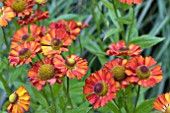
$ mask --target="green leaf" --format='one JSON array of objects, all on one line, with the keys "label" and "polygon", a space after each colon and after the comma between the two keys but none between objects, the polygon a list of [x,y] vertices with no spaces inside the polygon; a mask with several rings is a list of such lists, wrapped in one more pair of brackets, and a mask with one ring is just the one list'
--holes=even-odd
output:
[{"label": "green leaf", "polygon": [[115,19],[121,23],[126,24],[131,24],[132,23],[131,19],[123,17],[119,17],[118,19]]},{"label": "green leaf", "polygon": [[102,0],[103,4],[109,9],[113,11],[114,11],[114,9],[112,3],[109,2],[105,0]]},{"label": "green leaf", "polygon": [[70,19],[74,19],[79,17],[79,15],[75,14],[63,14],[65,15],[61,15],[54,19],[49,22],[52,22],[64,19],[69,20]]},{"label": "green leaf", "polygon": [[120,113],[118,109],[114,103],[110,102],[106,105],[115,113]]},{"label": "green leaf", "polygon": [[165,39],[161,37],[156,37],[148,35],[143,35],[141,36],[140,36],[131,40],[131,44],[132,43],[139,45],[143,48],[148,48],[153,46],[159,43]]},{"label": "green leaf", "polygon": [[117,33],[121,30],[117,28],[113,28],[106,33],[104,38],[102,39],[105,40],[112,35]]},{"label": "green leaf", "polygon": [[138,106],[135,113],[150,113],[151,109],[152,111],[153,102],[155,99],[156,98],[153,98],[146,100]]}]

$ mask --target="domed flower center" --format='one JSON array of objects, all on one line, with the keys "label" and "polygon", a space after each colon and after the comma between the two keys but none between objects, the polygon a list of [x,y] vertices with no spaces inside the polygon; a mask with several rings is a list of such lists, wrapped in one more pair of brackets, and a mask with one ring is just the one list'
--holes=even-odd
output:
[{"label": "domed flower center", "polygon": [[126,77],[125,72],[125,68],[122,66],[118,66],[114,67],[111,71],[113,73],[114,77],[117,81],[121,81],[125,79]]},{"label": "domed flower center", "polygon": [[127,51],[131,50],[127,47],[125,46],[123,47],[122,47],[118,50],[121,51]]},{"label": "domed flower center", "polygon": [[29,42],[34,40],[34,39],[33,35],[29,34],[30,35],[26,34],[22,36],[22,40],[25,41]]},{"label": "domed flower center", "polygon": [[107,84],[103,82],[98,82],[100,83],[95,84],[94,88],[94,92],[98,95],[101,96],[105,96],[107,94],[108,90],[108,85]]},{"label": "domed flower center", "polygon": [[52,48],[55,50],[59,50],[62,45],[62,41],[58,38],[54,38],[51,42]]},{"label": "domed flower center", "polygon": [[25,10],[26,8],[26,2],[23,0],[15,0],[12,4],[12,8],[14,11],[19,13]]},{"label": "domed flower center", "polygon": [[73,69],[75,66],[76,65],[76,61],[74,59],[70,58],[69,58],[65,60],[65,65],[67,68],[68,69]]},{"label": "domed flower center", "polygon": [[43,0],[36,0],[37,3],[43,3],[45,1]]},{"label": "domed flower center", "polygon": [[10,95],[9,100],[12,104],[13,103],[17,102],[18,98],[18,95],[15,93],[14,93]]},{"label": "domed flower center", "polygon": [[49,64],[45,64],[41,66],[38,70],[38,75],[39,79],[44,80],[48,80],[54,77],[55,73],[55,70],[53,66]]},{"label": "domed flower center", "polygon": [[147,79],[150,75],[150,71],[148,67],[146,66],[139,66],[138,68],[137,66],[136,74],[139,78],[143,80],[143,79]]},{"label": "domed flower center", "polygon": [[169,106],[167,107],[166,108],[165,113],[170,113],[170,106]]},{"label": "domed flower center", "polygon": [[26,59],[30,57],[32,53],[28,48],[24,48],[19,51],[19,56],[20,60]]},{"label": "domed flower center", "polygon": [[66,29],[69,33],[71,31],[69,26],[67,25],[66,24]]}]

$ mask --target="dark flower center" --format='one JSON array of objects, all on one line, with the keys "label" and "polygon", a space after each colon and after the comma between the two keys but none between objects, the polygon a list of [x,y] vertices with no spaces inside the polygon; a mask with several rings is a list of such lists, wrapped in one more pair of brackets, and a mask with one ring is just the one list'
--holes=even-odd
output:
[{"label": "dark flower center", "polygon": [[12,4],[12,6],[11,6],[14,11],[19,13],[25,10],[26,8],[26,2],[25,4],[24,0],[15,0]]},{"label": "dark flower center", "polygon": [[38,76],[40,80],[48,80],[54,77],[55,73],[55,70],[53,66],[49,64],[45,64],[41,66],[38,70]]},{"label": "dark flower center", "polygon": [[18,95],[15,93],[11,94],[9,97],[9,101],[12,103],[16,103],[18,99]]},{"label": "dark flower center", "polygon": [[105,96],[107,94],[108,90],[108,85],[107,84],[103,82],[98,82],[100,83],[95,84],[94,88],[94,92],[98,95],[101,96]]},{"label": "dark flower center", "polygon": [[121,51],[129,51],[129,48],[125,46],[126,47],[122,47],[118,50]]},{"label": "dark flower center", "polygon": [[113,73],[114,77],[117,81],[121,81],[125,79],[126,78],[125,69],[123,66],[116,66],[110,71]]},{"label": "dark flower center", "polygon": [[65,64],[70,67],[74,67],[76,63],[76,61],[74,59],[70,58],[65,60]]},{"label": "dark flower center", "polygon": [[34,40],[34,36],[31,34],[27,35],[29,34],[26,34],[22,36],[22,40],[25,41],[29,42]]},{"label": "dark flower center", "polygon": [[19,51],[19,56],[20,60],[26,59],[30,57],[32,53],[28,48],[24,48]]},{"label": "dark flower center", "polygon": [[58,38],[54,38],[53,40],[52,38],[51,44],[53,49],[55,50],[59,50],[62,45],[62,41]]},{"label": "dark flower center", "polygon": [[137,66],[136,74],[139,78],[143,80],[144,79],[146,79],[151,75],[150,72],[149,68],[146,66],[139,66],[138,68]]}]

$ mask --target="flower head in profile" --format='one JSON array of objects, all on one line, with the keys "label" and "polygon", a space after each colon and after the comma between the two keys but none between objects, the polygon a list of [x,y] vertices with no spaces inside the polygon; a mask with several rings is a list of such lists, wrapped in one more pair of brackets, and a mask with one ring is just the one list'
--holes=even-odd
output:
[{"label": "flower head in profile", "polygon": [[48,1],[46,0],[35,0],[36,3],[40,5],[44,6],[44,4]]},{"label": "flower head in profile", "polygon": [[142,0],[118,0],[121,2],[131,5],[132,3],[137,4],[141,4],[142,2]]},{"label": "flower head in profile", "polygon": [[127,75],[135,77],[136,83],[137,84],[138,84],[146,88],[148,87],[152,87],[156,85],[154,84],[161,82],[162,78],[163,78],[162,73],[162,71],[160,65],[156,65],[155,67],[156,61],[150,56],[145,58],[141,56],[136,56],[138,57],[134,57],[127,62],[126,67],[126,73]]},{"label": "flower head in profile", "polygon": [[12,19],[13,18],[15,17],[15,13],[13,11],[10,7],[1,7],[0,10],[0,25],[1,27],[9,25],[8,24],[8,21],[9,23]]},{"label": "flower head in profile", "polygon": [[55,55],[54,58],[54,63],[55,67],[59,69],[62,73],[64,75],[68,76],[70,78],[75,78],[80,79],[84,76],[85,76],[88,69],[88,62],[84,59],[81,58],[76,55],[72,54],[71,56],[67,56],[65,60],[63,59],[61,55]]},{"label": "flower head in profile", "polygon": [[9,57],[8,58],[11,66],[15,66],[21,64],[19,65],[25,64],[23,63],[29,64],[35,56],[35,55],[41,51],[41,47],[40,47],[39,43],[33,41],[31,42],[26,42],[18,45],[17,47],[13,48],[12,49],[9,53]]},{"label": "flower head in profile", "polygon": [[71,39],[75,40],[78,35],[80,34],[80,30],[81,30],[77,23],[73,20],[65,21],[66,20],[61,20],[57,22],[53,22],[50,24],[50,28],[52,29],[61,28],[67,29],[66,30],[70,35]]},{"label": "flower head in profile", "polygon": [[30,100],[30,96],[26,89],[27,88],[25,88],[22,86],[20,86],[15,92],[10,95],[9,99],[10,103],[7,107],[7,111],[10,113],[12,112],[13,113],[24,113],[24,111],[28,111],[29,107]]},{"label": "flower head in profile", "polygon": [[33,11],[35,12],[29,15],[27,15],[22,19],[18,20],[18,23],[21,25],[25,25],[34,23],[39,21],[42,20],[49,18],[49,14],[48,11],[43,12],[40,10],[35,10],[37,11]]},{"label": "flower head in profile", "polygon": [[162,112],[163,113],[170,113],[170,92],[163,94],[158,97],[153,103],[153,108],[157,110]]},{"label": "flower head in profile", "polygon": [[114,80],[111,72],[104,70],[100,70],[96,72],[91,74],[89,78],[86,79],[85,84],[83,91],[84,94],[88,94],[88,96],[86,97],[88,101],[92,104],[93,104],[95,109],[101,107],[102,105],[102,107],[108,103],[108,101],[112,101],[116,96],[116,92],[119,88],[119,85]]},{"label": "flower head in profile", "polygon": [[16,16],[20,16],[18,17],[25,15],[29,15],[32,11],[33,9],[32,8],[35,4],[34,0],[6,0],[5,3],[6,6],[11,7],[16,14]]},{"label": "flower head in profile", "polygon": [[104,66],[104,69],[111,72],[113,74],[113,78],[114,78],[116,83],[117,81],[119,85],[120,83],[120,88],[123,89],[127,87],[130,83],[130,82],[134,81],[135,77],[133,77],[126,75],[125,70],[125,66],[127,62],[127,60],[125,59],[118,58],[116,59],[115,59],[106,63]]},{"label": "flower head in profile", "polygon": [[62,81],[61,82],[59,75],[60,77],[60,74],[58,70],[54,67],[53,60],[54,59],[50,58],[46,57],[48,58],[42,60],[42,61],[37,62],[33,65],[32,66],[30,70],[28,72],[28,76],[33,86],[35,86],[38,90],[42,90],[42,88],[47,84],[45,83],[49,83],[51,85],[55,84],[56,82],[61,83]]},{"label": "flower head in profile", "polygon": [[68,34],[65,30],[66,29],[52,29],[54,30],[50,30],[43,38],[42,36],[41,42],[40,42],[42,46],[41,45],[42,49],[42,53],[46,56],[51,56],[55,54],[60,54],[61,52],[68,51],[67,47],[71,45],[72,40],[70,38]]},{"label": "flower head in profile", "polygon": [[123,55],[130,56],[135,56],[139,55],[142,50],[140,46],[132,44],[132,43],[128,46],[126,46],[126,44],[124,40],[122,40],[116,43],[114,43],[109,46],[109,50],[107,50],[106,54],[110,56],[119,56]]},{"label": "flower head in profile", "polygon": [[17,46],[19,46],[17,45],[25,42],[37,41],[36,42],[40,41],[41,37],[40,38],[41,29],[40,27],[34,24],[30,25],[30,27],[26,26],[25,26],[15,32],[12,39],[11,48],[13,48]]}]

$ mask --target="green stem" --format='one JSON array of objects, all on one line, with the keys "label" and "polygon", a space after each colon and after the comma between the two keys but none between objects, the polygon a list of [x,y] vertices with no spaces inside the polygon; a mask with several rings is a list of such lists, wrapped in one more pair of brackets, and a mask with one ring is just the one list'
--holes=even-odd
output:
[{"label": "green stem", "polygon": [[[118,13],[117,10],[114,0],[112,0],[112,4],[114,9],[114,12],[116,16],[117,20],[119,19]],[[118,23],[121,28],[122,26],[122,30],[121,35],[123,39],[124,40],[125,40],[125,36],[123,24],[118,21]]]},{"label": "green stem", "polygon": [[128,34],[127,40],[127,44],[129,44],[130,40],[130,35],[132,31],[134,21],[135,13],[134,7],[132,5],[132,12],[133,10],[132,18],[132,22],[130,26],[130,28]]},{"label": "green stem", "polygon": [[4,27],[2,27],[3,35],[3,36],[7,50],[8,52],[9,49],[7,39],[5,33]]},{"label": "green stem", "polygon": [[135,113],[136,108],[138,101],[140,93],[140,85],[138,85],[137,97],[135,103],[133,111],[133,113]]},{"label": "green stem", "polygon": [[113,100],[113,101],[119,110],[120,113],[121,113],[121,110],[119,106],[115,100]]},{"label": "green stem", "polygon": [[51,87],[49,84],[50,88],[50,89],[52,100],[54,108],[54,113],[56,113],[56,109],[55,98],[53,95],[52,85]]},{"label": "green stem", "polygon": [[69,89],[70,88],[69,84],[69,80],[68,76],[66,80],[67,82],[67,88],[66,92],[67,94],[67,100],[70,104],[72,109],[73,107],[70,96]]},{"label": "green stem", "polygon": [[67,95],[69,95],[69,78],[67,76]]},{"label": "green stem", "polygon": [[8,95],[12,94],[11,93],[10,89],[7,83],[6,82],[6,81],[3,77],[1,73],[0,75],[0,80],[2,83]]},{"label": "green stem", "polygon": [[78,39],[80,46],[80,56],[82,56],[82,46],[80,36]]}]

